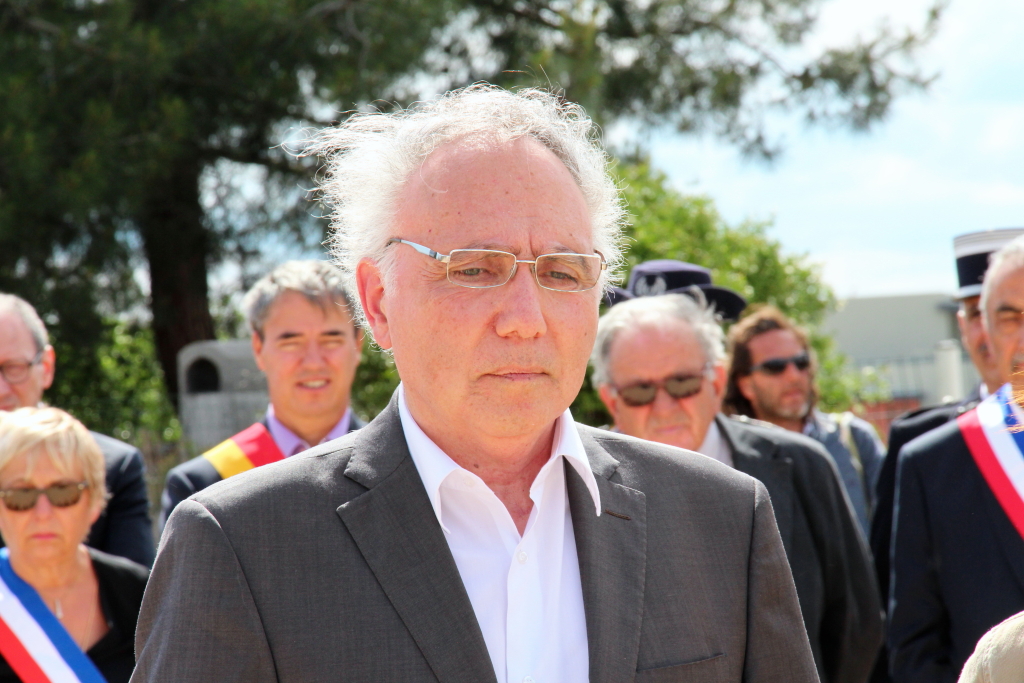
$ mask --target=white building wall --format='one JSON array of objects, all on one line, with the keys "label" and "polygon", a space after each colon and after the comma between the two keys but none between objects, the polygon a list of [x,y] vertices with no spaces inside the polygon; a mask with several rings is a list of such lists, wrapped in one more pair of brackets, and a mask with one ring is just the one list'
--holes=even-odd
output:
[{"label": "white building wall", "polygon": [[[956,305],[950,294],[926,294],[901,296],[856,298],[841,302],[839,309],[827,318],[821,329],[834,336],[838,347],[858,368],[873,368],[885,382],[895,398],[918,398],[924,405],[937,403],[947,398],[940,389],[935,350],[942,341],[953,340],[959,345],[959,333],[956,321]],[[977,373],[966,354],[961,351],[963,393],[968,392],[979,380]]]}]

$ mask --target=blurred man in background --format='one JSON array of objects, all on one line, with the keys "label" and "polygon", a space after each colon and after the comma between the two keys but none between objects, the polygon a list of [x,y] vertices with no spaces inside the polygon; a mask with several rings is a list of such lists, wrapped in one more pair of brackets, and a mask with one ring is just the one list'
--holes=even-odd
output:
[{"label": "blurred man in background", "polygon": [[985,333],[980,302],[982,285],[991,255],[1024,232],[1020,227],[970,233],[953,238],[959,285],[957,296],[959,307],[957,316],[962,342],[981,378],[981,382],[963,399],[943,405],[925,407],[895,419],[890,428],[887,454],[880,471],[876,488],[876,505],[871,529],[870,544],[874,555],[879,583],[883,596],[888,596],[890,576],[890,553],[898,455],[903,446],[915,438],[932,430],[974,408],[981,400],[1010,380],[1002,367],[994,361]]},{"label": "blurred man in background", "polygon": [[849,412],[828,414],[816,409],[815,365],[807,334],[778,310],[768,305],[749,315],[730,329],[729,342],[731,360],[725,397],[725,411],[730,414],[741,415],[769,422],[791,431],[804,434],[823,444],[834,460],[865,538],[868,534],[870,516],[874,500],[874,486],[885,450],[872,425]]},{"label": "blurred man in background", "polygon": [[615,305],[601,318],[592,359],[593,381],[621,433],[699,452],[760,480],[768,489],[794,578],[802,612],[821,682],[866,682],[882,640],[881,602],[867,549],[828,454],[814,441],[768,425],[755,425],[747,420],[727,418],[719,413],[726,378],[724,336],[714,312],[696,295],[673,294],[640,298]]},{"label": "blurred man in background", "polygon": [[1024,608],[1024,470],[1020,465],[1024,457],[1024,414],[1019,403],[1024,365],[1024,235],[995,253],[983,281],[981,305],[990,361],[1001,376],[1010,380],[974,408],[905,445],[898,456],[891,561],[892,565],[888,638],[891,675],[896,683],[954,682],[984,632]]},{"label": "blurred man in background", "polygon": [[[148,567],[152,565],[155,554],[142,455],[138,449],[113,438],[92,432],[104,455],[106,466],[106,485],[110,498],[105,509],[93,525],[85,542],[89,546],[108,553],[125,557]],[[44,324],[33,306],[16,295],[0,293],[0,411],[11,411],[21,407],[36,406],[42,402],[44,391],[50,387],[55,377],[56,358]]]},{"label": "blurred man in background", "polygon": [[180,501],[220,480],[270,462],[276,462],[364,426],[350,406],[351,389],[361,354],[362,334],[352,319],[352,299],[335,267],[322,261],[293,261],[280,265],[254,285],[242,303],[250,327],[253,351],[258,367],[266,374],[270,404],[263,419],[198,457],[170,470],[162,497],[161,527]]}]

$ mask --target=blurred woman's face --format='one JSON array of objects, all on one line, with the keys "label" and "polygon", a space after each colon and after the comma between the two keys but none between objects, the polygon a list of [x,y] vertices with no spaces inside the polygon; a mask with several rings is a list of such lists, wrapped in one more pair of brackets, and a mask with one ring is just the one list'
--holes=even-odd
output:
[{"label": "blurred woman's face", "polygon": [[[11,510],[0,500],[0,531],[14,561],[27,563],[58,560],[71,554],[85,538],[91,526],[100,514],[100,508],[93,504],[89,489],[85,489],[77,502],[67,507],[55,507],[44,493],[39,495],[33,508],[22,511]],[[61,472],[47,455],[37,456],[30,470],[27,456],[22,455],[14,458],[0,473],[0,489],[36,488],[43,489],[56,484],[70,484],[84,481],[84,474],[80,466],[67,473]]]}]

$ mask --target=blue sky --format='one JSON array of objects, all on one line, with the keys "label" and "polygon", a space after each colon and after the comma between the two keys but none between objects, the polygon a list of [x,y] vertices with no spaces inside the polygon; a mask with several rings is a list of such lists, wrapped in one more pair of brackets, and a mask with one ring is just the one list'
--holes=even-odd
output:
[{"label": "blue sky", "polygon": [[[1024,226],[1024,4],[1018,0],[953,0],[944,16],[939,33],[919,58],[926,71],[941,74],[928,93],[901,98],[887,120],[866,134],[803,125],[795,116],[780,123],[786,150],[782,158],[770,167],[744,160],[736,149],[716,140],[657,133],[647,138],[655,165],[666,172],[680,191],[711,195],[728,221],[737,223],[745,218],[774,219],[771,233],[789,252],[804,253],[823,266],[824,278],[841,297],[954,291],[953,235],[986,228]],[[823,3],[818,44],[841,44],[855,34],[871,30],[886,16],[892,26],[920,26],[929,1],[832,0]]]}]

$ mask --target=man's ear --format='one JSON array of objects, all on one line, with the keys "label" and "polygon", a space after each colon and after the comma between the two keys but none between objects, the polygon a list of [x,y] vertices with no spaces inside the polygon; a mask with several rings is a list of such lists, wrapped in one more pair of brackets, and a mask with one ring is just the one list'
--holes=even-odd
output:
[{"label": "man's ear", "polygon": [[745,375],[747,376],[738,377],[736,381],[737,387],[741,394],[753,405],[755,396],[752,385],[752,375]]},{"label": "man's ear", "polygon": [[381,349],[390,349],[392,344],[390,338],[390,330],[386,312],[385,293],[383,278],[377,263],[364,258],[356,266],[356,282],[361,303],[368,323],[373,334],[374,340]]},{"label": "man's ear", "polygon": [[713,366],[714,378],[712,382],[714,391],[719,403],[719,410],[724,396],[727,379],[727,372],[725,367],[721,362]]},{"label": "man's ear", "polygon": [[42,385],[43,390],[47,389],[51,386],[54,379],[55,371],[55,352],[52,346],[47,345],[43,351],[40,363],[43,372]]},{"label": "man's ear", "polygon": [[966,315],[962,307],[957,310],[956,318],[957,318],[958,327],[963,345],[966,349],[966,336],[967,338],[966,329]]},{"label": "man's ear", "polygon": [[608,384],[601,384],[598,388],[598,395],[612,417],[613,423],[617,421],[617,406],[614,395],[614,392]]},{"label": "man's ear", "polygon": [[264,363],[261,355],[263,346],[263,341],[259,334],[253,331],[251,337],[251,341],[254,359],[258,367],[261,371],[265,372]]}]

